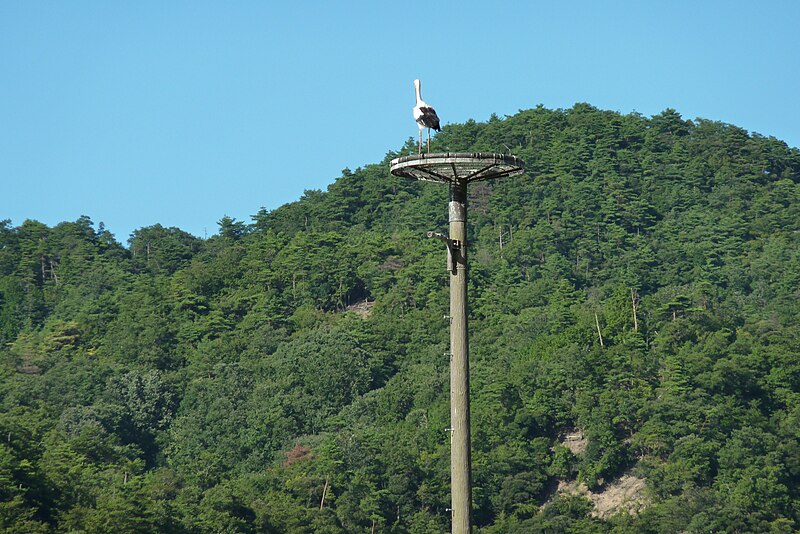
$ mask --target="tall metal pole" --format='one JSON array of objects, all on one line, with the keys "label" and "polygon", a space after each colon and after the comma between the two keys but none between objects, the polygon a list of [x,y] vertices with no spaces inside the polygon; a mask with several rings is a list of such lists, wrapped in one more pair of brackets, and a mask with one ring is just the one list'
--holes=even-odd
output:
[{"label": "tall metal pole", "polygon": [[467,534],[471,532],[471,452],[469,386],[469,357],[467,315],[467,252],[466,247],[467,181],[457,181],[451,184],[451,199],[449,203],[449,237],[452,243],[460,244],[450,248],[452,267],[450,271],[451,363],[450,391],[451,413],[451,486],[452,532],[456,534]]}]

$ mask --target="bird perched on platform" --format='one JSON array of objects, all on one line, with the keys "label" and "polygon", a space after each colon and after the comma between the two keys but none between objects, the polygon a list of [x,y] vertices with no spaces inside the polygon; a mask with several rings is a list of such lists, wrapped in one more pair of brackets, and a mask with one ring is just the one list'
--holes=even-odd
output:
[{"label": "bird perched on platform", "polygon": [[428,133],[428,140],[427,144],[428,150],[430,154],[430,129],[436,130],[437,132],[441,130],[440,126],[440,122],[435,110],[421,99],[420,90],[420,80],[416,79],[414,82],[416,93],[416,104],[412,111],[419,128],[419,136],[418,153],[422,154],[422,130],[427,127]]}]

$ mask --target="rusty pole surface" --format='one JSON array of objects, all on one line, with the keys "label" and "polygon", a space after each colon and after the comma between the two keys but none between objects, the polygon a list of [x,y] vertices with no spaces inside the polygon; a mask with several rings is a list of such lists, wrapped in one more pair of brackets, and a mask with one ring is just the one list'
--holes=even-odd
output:
[{"label": "rusty pole surface", "polygon": [[452,249],[452,270],[450,270],[451,363],[450,367],[451,423],[451,488],[452,532],[456,534],[467,534],[471,532],[471,446],[470,423],[469,382],[469,358],[467,312],[467,253],[466,230],[467,208],[467,181],[460,181],[451,184],[451,199],[449,205],[449,239],[461,245]]}]

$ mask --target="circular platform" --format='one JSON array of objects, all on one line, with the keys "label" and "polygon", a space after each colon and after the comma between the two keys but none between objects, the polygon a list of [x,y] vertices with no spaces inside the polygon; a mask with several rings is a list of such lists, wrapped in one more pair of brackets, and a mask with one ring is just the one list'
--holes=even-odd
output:
[{"label": "circular platform", "polygon": [[391,173],[396,176],[426,181],[431,181],[450,184],[459,183],[463,184],[518,175],[524,171],[524,162],[515,156],[502,154],[470,153],[431,153],[400,157],[393,159],[390,164]]}]

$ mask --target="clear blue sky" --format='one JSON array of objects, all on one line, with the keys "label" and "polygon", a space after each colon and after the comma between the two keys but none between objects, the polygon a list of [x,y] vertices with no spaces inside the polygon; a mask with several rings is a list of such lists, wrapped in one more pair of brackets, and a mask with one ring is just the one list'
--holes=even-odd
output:
[{"label": "clear blue sky", "polygon": [[449,2],[171,1],[5,1],[0,2],[0,220],[9,218],[16,227],[29,217],[52,226],[85,215],[104,225],[124,244],[134,229],[158,223],[178,227],[200,237],[217,233],[217,221],[225,215],[247,222],[262,206],[271,209],[299,198],[306,189],[325,189],[343,170],[378,162],[418,132],[411,115],[414,78],[421,78],[423,98],[435,106],[444,124],[507,115],[541,104],[549,108],[569,108],[577,101],[624,113],[636,111],[649,117],[671,106],[688,119],[699,117],[731,123],[800,147],[800,1],[746,1]]}]

